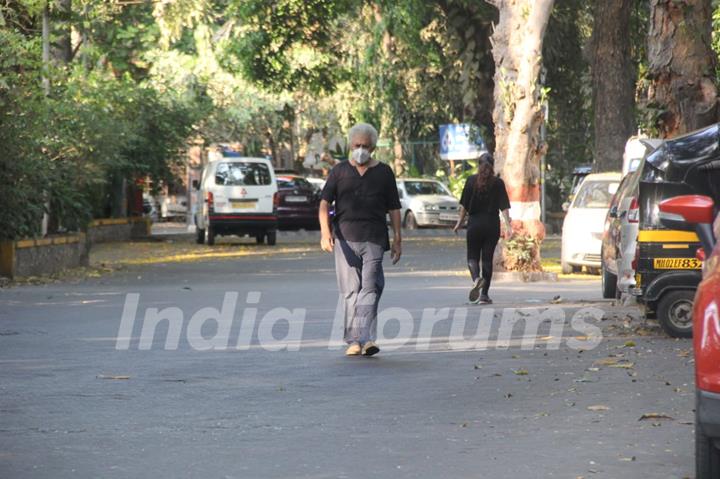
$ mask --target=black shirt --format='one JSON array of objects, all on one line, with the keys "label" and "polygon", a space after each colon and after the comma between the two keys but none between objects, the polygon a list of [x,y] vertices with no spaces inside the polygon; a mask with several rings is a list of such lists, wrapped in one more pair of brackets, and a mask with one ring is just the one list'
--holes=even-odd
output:
[{"label": "black shirt", "polygon": [[338,238],[355,242],[370,242],[381,245],[387,250],[389,245],[386,217],[388,211],[401,209],[394,173],[388,165],[381,163],[367,169],[364,175],[360,175],[355,167],[347,160],[334,166],[329,175],[322,193],[322,198],[329,203],[335,202],[334,231]]},{"label": "black shirt", "polygon": [[478,214],[487,214],[498,215],[499,211],[505,210],[510,208],[510,203],[504,182],[500,177],[495,177],[492,185],[483,192],[477,190],[476,185],[477,175],[472,175],[467,179],[461,196],[460,203],[470,216]]}]

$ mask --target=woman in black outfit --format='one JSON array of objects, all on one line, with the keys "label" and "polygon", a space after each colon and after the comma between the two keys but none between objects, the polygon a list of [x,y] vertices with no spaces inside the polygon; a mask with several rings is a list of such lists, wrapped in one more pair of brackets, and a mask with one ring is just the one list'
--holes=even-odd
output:
[{"label": "woman in black outfit", "polygon": [[[494,250],[501,235],[500,211],[504,221],[503,237],[510,237],[511,231],[509,212],[510,205],[508,195],[503,180],[494,174],[492,156],[486,153],[482,155],[478,163],[478,173],[469,177],[466,182],[462,193],[461,200],[460,216],[454,228],[455,233],[461,226],[466,216],[469,216],[467,228],[467,261],[473,284],[469,297],[470,302],[482,304],[492,304],[488,294],[492,276]],[[480,262],[482,262],[482,275],[480,268]]]}]

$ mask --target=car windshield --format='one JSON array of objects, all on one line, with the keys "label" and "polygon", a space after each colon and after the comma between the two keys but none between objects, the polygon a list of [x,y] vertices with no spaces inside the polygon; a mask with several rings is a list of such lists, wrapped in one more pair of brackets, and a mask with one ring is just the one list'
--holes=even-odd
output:
[{"label": "car windshield", "polygon": [[304,188],[309,189],[314,187],[304,178],[290,178],[284,177],[286,178],[278,178],[278,188]]},{"label": "car windshield", "polygon": [[270,170],[267,165],[263,163],[253,162],[222,162],[217,165],[215,176],[215,184],[226,186],[248,186],[271,185],[271,180]]},{"label": "car windshield", "polygon": [[450,195],[449,191],[441,183],[432,181],[404,181],[405,189],[408,195],[412,196],[421,195]]},{"label": "car windshield", "polygon": [[573,208],[608,208],[615,192],[617,191],[619,182],[615,181],[590,181],[583,184],[574,201]]}]

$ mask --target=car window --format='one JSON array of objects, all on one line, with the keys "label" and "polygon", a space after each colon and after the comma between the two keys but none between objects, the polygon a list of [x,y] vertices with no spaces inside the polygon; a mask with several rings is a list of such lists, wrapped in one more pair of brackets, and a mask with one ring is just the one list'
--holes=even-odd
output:
[{"label": "car window", "polygon": [[592,181],[583,183],[573,203],[573,208],[608,208],[614,194],[617,190],[619,182],[615,181]]},{"label": "car window", "polygon": [[311,189],[315,187],[308,181],[304,178],[289,178],[277,177],[278,188],[298,188]]},{"label": "car window", "polygon": [[267,165],[263,163],[249,162],[223,162],[217,164],[215,175],[215,184],[225,186],[252,186],[271,185],[271,180],[270,170]]},{"label": "car window", "polygon": [[422,195],[450,195],[449,191],[441,183],[432,181],[405,181],[405,190],[409,196]]}]

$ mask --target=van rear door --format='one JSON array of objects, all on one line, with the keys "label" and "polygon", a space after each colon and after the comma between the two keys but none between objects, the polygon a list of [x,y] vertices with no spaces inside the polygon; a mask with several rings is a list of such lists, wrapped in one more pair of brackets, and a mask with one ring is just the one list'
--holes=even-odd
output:
[{"label": "van rear door", "polygon": [[273,197],[277,190],[277,185],[272,166],[267,160],[257,159],[229,159],[225,160],[218,160],[214,170],[214,177],[209,182],[214,185],[210,188],[214,196],[214,209],[216,213],[233,214],[254,213],[271,214],[274,208]]}]

